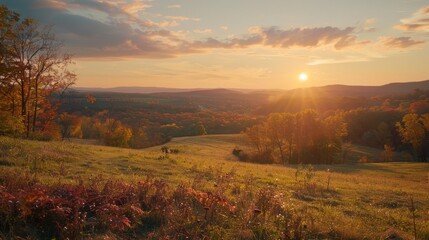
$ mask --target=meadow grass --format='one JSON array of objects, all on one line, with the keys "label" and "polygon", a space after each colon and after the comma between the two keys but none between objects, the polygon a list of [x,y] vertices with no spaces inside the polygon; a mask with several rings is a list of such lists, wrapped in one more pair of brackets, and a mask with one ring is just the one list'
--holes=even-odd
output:
[{"label": "meadow grass", "polygon": [[[117,148],[64,141],[60,142],[40,142],[0,137],[0,173],[6,171],[27,172],[43,183],[50,184],[59,183],[75,183],[92,179],[118,179],[127,182],[136,182],[149,176],[163,180],[175,186],[182,184],[189,185],[205,191],[220,191],[221,186],[228,185],[226,195],[233,195],[242,188],[248,181],[252,181],[257,189],[273,188],[282,193],[284,200],[303,211],[312,219],[308,224],[326,238],[351,239],[379,239],[390,230],[401,232],[403,236],[414,236],[410,197],[415,201],[417,233],[418,239],[429,239],[429,164],[412,162],[366,163],[353,163],[333,165],[317,165],[312,169],[296,165],[264,165],[239,162],[231,153],[234,147],[247,148],[246,141],[239,135],[208,135],[197,137],[184,137],[174,139],[165,146],[179,150],[178,154],[163,154],[158,146],[140,150]],[[373,160],[382,152],[375,149],[353,146],[353,156],[358,156],[359,152],[364,152]]]}]

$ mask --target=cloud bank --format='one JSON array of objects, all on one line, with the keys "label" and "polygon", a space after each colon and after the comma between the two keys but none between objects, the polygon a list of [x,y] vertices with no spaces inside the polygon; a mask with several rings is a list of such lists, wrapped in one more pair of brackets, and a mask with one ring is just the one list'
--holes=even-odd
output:
[{"label": "cloud bank", "polygon": [[402,19],[400,24],[396,25],[395,28],[396,28],[403,31],[412,32],[429,32],[429,6],[427,6],[420,9],[416,12],[410,17],[408,18]]},{"label": "cloud bank", "polygon": [[[315,27],[311,28],[307,27],[284,29],[277,27],[253,27],[245,34],[224,39],[206,38],[201,40],[187,39],[183,33],[170,30],[171,27],[175,27],[186,21],[199,22],[201,18],[186,16],[161,16],[162,20],[158,22],[143,18],[147,10],[151,8],[152,1],[134,0],[130,1],[118,0],[106,0],[102,1],[90,0],[5,0],[5,5],[23,15],[32,17],[46,24],[54,24],[59,39],[64,40],[66,46],[78,57],[129,57],[152,58],[171,58],[186,54],[201,53],[213,49],[241,49],[255,47],[261,47],[281,49],[304,48],[329,48],[337,51],[365,46],[373,42],[366,40],[360,40],[357,35],[361,31],[353,27],[338,28],[333,26]],[[408,31],[425,31],[429,29],[429,7],[418,10],[410,19],[403,19],[401,23],[397,28]],[[414,40],[409,37],[386,37],[381,41],[389,48],[406,48],[421,45],[423,41]],[[210,34],[212,29],[194,29],[193,33]],[[180,8],[180,5],[168,5],[167,8]],[[376,20],[370,19],[368,25]],[[221,28],[227,30],[226,25]]]}]

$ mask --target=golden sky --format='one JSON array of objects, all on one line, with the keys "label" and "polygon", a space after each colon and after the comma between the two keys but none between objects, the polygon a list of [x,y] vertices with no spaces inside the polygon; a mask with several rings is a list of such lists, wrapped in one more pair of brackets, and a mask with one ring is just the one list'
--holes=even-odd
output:
[{"label": "golden sky", "polygon": [[[74,68],[78,76],[77,87],[151,86],[183,88],[225,88],[290,89],[299,87],[335,84],[360,85],[380,85],[392,82],[420,81],[429,79],[429,2],[420,0],[365,0],[359,1],[333,0],[329,1],[311,0],[292,1],[270,0],[161,0],[97,0],[6,0],[4,5],[26,17],[32,17],[47,25],[53,25],[57,37],[64,42],[65,48],[74,55],[76,64]],[[308,74],[308,81],[299,81],[299,75],[304,72]]]}]

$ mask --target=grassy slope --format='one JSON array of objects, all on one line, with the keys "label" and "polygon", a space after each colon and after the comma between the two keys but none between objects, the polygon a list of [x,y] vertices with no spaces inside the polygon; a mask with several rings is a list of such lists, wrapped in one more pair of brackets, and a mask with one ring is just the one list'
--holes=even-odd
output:
[{"label": "grassy slope", "polygon": [[[324,232],[334,231],[346,238],[379,238],[381,233],[392,227],[412,235],[412,221],[409,209],[409,197],[413,196],[417,206],[417,227],[421,238],[429,238],[429,163],[378,163],[317,166],[313,182],[318,186],[314,192],[303,191],[302,184],[296,182],[295,178],[296,166],[288,166],[260,165],[237,162],[230,153],[235,146],[242,146],[243,140],[237,135],[213,135],[198,137],[185,137],[175,139],[166,145],[180,150],[179,154],[164,158],[159,146],[142,150],[134,150],[81,144],[69,142],[37,142],[0,137],[0,173],[7,169],[21,171],[25,169],[36,173],[39,178],[46,183],[59,181],[72,183],[81,178],[85,179],[97,177],[122,179],[128,181],[137,181],[148,174],[163,179],[173,184],[198,184],[198,187],[208,190],[213,189],[216,181],[222,173],[234,171],[236,178],[236,184],[240,184],[251,175],[255,179],[257,187],[274,186],[285,194],[285,200],[289,199],[298,206],[305,207],[306,211],[314,217],[314,227]],[[372,149],[358,148],[354,147],[353,155],[360,151],[374,155],[379,153]],[[331,191],[325,191],[329,174],[327,168],[331,170]]]}]

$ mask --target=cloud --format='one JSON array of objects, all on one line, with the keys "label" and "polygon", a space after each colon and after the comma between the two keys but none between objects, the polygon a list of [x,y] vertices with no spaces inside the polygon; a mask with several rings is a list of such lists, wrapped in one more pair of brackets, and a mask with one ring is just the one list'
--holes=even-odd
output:
[{"label": "cloud", "polygon": [[399,48],[403,49],[417,46],[425,43],[425,41],[415,40],[414,40],[410,37],[386,37],[388,38],[384,38],[381,40],[384,45],[389,48]]},{"label": "cloud", "polygon": [[224,30],[224,31],[228,30],[228,26],[221,26],[220,29]]},{"label": "cloud", "polygon": [[133,3],[126,4],[121,7],[124,11],[130,14],[135,14],[140,12],[146,9],[151,7],[152,6],[144,2],[131,2]]},{"label": "cloud", "polygon": [[175,27],[180,25],[180,22],[191,21],[196,21],[194,22],[200,21],[200,18],[194,18],[183,16],[167,16],[166,15],[165,20],[160,21],[158,24],[159,27],[166,28],[171,27]]},{"label": "cloud", "polygon": [[345,48],[370,43],[367,41],[359,41],[354,34],[354,28],[350,27],[342,29],[328,26],[329,27],[311,28],[296,28],[287,30],[283,30],[276,27],[263,28],[261,27],[254,27],[250,29],[249,28],[250,34],[238,38],[234,38],[221,41],[211,38],[209,38],[204,41],[199,41],[195,42],[195,46],[201,48],[245,48],[257,45],[265,46],[275,48],[291,48],[295,47],[310,48],[332,45],[335,49],[340,50]]},{"label": "cloud", "polygon": [[179,21],[199,21],[202,19],[198,18],[194,18],[183,16],[166,16],[165,18],[170,20]]},{"label": "cloud", "polygon": [[370,59],[372,58],[360,56],[362,57],[347,57],[338,59],[328,58],[314,59],[307,63],[307,65],[313,66],[317,65],[328,64],[349,63],[356,62],[364,62],[372,60]]},{"label": "cloud", "polygon": [[[242,49],[254,47],[276,48],[280,49],[329,47],[339,50],[368,44],[369,41],[357,40],[356,31],[354,27],[339,28],[330,26],[314,28],[301,28],[283,29],[276,27],[253,27],[249,29],[248,33],[224,39],[208,38],[200,40],[188,39],[186,35],[171,31],[165,28],[176,26],[185,21],[200,21],[199,18],[183,16],[165,16],[163,21],[156,23],[150,20],[141,18],[139,13],[149,8],[148,1],[133,0],[129,1],[115,1],[111,0],[99,1],[77,0],[62,1],[52,0],[5,0],[8,7],[20,13],[25,17],[32,17],[46,24],[55,24],[54,28],[59,39],[64,41],[66,46],[77,57],[129,57],[152,58],[171,58],[186,54],[200,53],[213,49]],[[210,33],[211,29],[197,29],[197,33]]]},{"label": "cloud", "polygon": [[197,29],[192,31],[195,33],[204,34],[212,33],[212,29]]},{"label": "cloud", "polygon": [[173,4],[175,5],[168,5],[168,8],[181,8],[181,5],[177,4]]},{"label": "cloud", "polygon": [[370,19],[366,19],[363,25],[362,30],[364,32],[374,32],[376,29],[373,25],[377,22],[376,18],[368,18]]},{"label": "cloud", "polygon": [[[200,52],[196,49],[193,49],[188,42],[182,39],[173,32],[166,30],[160,28],[152,22],[132,16],[130,12],[140,11],[144,6],[140,4],[133,5],[124,1],[91,1],[77,0],[61,2],[52,0],[5,0],[8,7],[26,17],[32,17],[45,24],[50,24],[54,23],[54,29],[58,38],[64,41],[66,47],[77,57],[131,57],[154,58],[171,58],[179,55]],[[80,14],[76,12],[83,9],[90,14]],[[109,16],[103,19],[103,14]]]},{"label": "cloud", "polygon": [[429,6],[427,6],[420,9],[416,12],[410,17],[409,18],[401,19],[401,23],[395,26],[395,28],[403,31],[414,32],[429,32]]},{"label": "cloud", "polygon": [[173,20],[171,21],[164,20],[160,22],[159,21],[158,26],[159,26],[163,28],[174,27],[178,26],[180,25],[178,21]]}]

